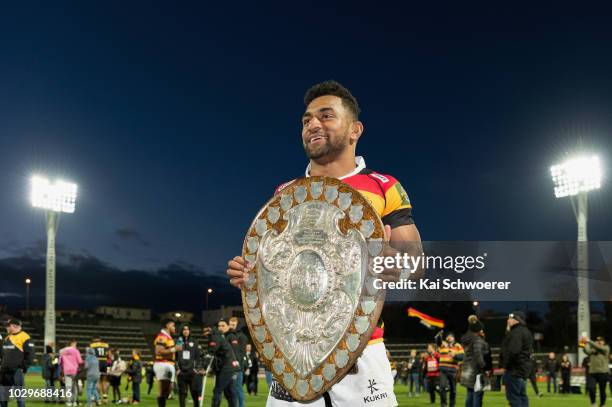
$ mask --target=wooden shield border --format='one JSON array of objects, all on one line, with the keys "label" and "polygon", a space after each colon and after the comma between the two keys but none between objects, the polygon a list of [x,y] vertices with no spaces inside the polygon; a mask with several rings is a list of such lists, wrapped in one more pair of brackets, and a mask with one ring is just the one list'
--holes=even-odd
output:
[{"label": "wooden shield border", "polygon": [[[268,331],[258,294],[258,284],[257,247],[247,245],[249,238],[258,237],[257,227],[275,230],[280,233],[286,228],[288,222],[282,217],[286,211],[281,206],[281,199],[285,199],[284,206],[287,210],[299,204],[295,199],[296,188],[300,187],[300,199],[304,194],[304,189],[308,192],[302,202],[317,200],[329,202],[325,196],[325,188],[329,186],[337,188],[338,194],[350,192],[352,196],[351,204],[344,211],[346,216],[338,222],[340,230],[345,235],[350,228],[358,229],[363,220],[373,220],[374,229],[370,236],[365,238],[366,242],[384,241],[384,227],[380,218],[375,210],[364,196],[347,184],[337,179],[328,177],[309,177],[295,180],[267,202],[254,219],[246,235],[243,245],[243,257],[254,265],[253,270],[249,273],[242,291],[242,297],[245,319],[256,349],[267,368],[294,399],[298,401],[308,401],[317,398],[345,376],[366,347],[380,316],[384,303],[385,294],[384,290],[368,291],[368,282],[371,287],[374,276],[371,272],[371,263],[367,266],[369,275],[365,279],[360,296],[359,303],[348,327],[338,345],[330,353],[323,363],[316,367],[312,373],[303,378],[297,376]],[[363,209],[363,217],[354,224],[349,217],[349,210],[354,205],[361,205]],[[315,182],[321,182],[323,192],[316,198],[312,196],[310,185]],[[277,372],[271,362],[275,358],[281,358],[285,361],[283,372]],[[363,330],[364,321],[368,322],[367,329],[359,335],[357,325],[358,320],[362,322],[359,329]],[[382,244],[379,251],[369,252],[369,257],[382,255]],[[339,207],[337,196],[331,203]],[[291,207],[286,207],[291,195]]]}]

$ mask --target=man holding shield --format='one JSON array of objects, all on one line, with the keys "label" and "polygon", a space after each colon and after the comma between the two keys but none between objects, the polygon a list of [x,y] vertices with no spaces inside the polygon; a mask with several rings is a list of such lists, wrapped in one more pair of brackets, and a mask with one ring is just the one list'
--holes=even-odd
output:
[{"label": "man holding shield", "polygon": [[[359,120],[359,107],[356,99],[346,88],[334,81],[327,81],[316,85],[307,91],[304,100],[307,109],[302,116],[302,142],[309,161],[304,177],[325,176],[338,179],[351,186],[363,195],[377,212],[385,226],[385,239],[394,248],[386,247],[382,255],[392,255],[398,252],[407,252],[421,239],[412,217],[412,206],[404,189],[395,178],[367,169],[363,157],[356,156],[356,145],[364,130],[364,126]],[[368,344],[355,364],[356,368],[335,384],[317,400],[307,404],[313,407],[344,406],[396,406],[397,402],[393,390],[393,379],[382,336],[382,327],[377,327]],[[228,262],[227,273],[233,286],[242,287],[248,272],[252,267],[243,257],[237,256]],[[283,407],[304,405],[296,401],[277,383],[273,381],[267,403],[267,407]],[[398,280],[399,270],[394,269],[383,272],[379,277],[387,281]],[[291,181],[278,187],[276,193],[290,185]]]}]

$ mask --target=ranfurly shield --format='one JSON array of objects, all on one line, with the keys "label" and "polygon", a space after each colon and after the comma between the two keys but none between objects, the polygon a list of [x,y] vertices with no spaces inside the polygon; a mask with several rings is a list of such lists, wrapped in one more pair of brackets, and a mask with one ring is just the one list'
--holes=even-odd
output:
[{"label": "ranfurly shield", "polygon": [[381,312],[385,293],[376,291],[373,282],[375,275],[370,271],[372,258],[382,253],[384,232],[381,220],[369,202],[356,190],[336,179],[325,177],[311,177],[296,180],[269,201],[255,218],[244,241],[243,256],[255,267],[248,275],[242,294],[245,317],[254,343],[264,362],[280,384],[298,401],[312,400],[327,390],[347,373],[366,346]]}]

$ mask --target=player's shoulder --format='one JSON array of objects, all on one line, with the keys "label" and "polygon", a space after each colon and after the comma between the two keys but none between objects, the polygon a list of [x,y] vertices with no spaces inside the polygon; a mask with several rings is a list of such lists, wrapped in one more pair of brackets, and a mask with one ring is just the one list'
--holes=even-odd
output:
[{"label": "player's shoulder", "polygon": [[379,186],[382,191],[386,193],[390,189],[400,182],[393,176],[387,173],[381,172],[369,168],[365,168],[350,178],[356,180],[361,180],[364,182],[375,182]]}]

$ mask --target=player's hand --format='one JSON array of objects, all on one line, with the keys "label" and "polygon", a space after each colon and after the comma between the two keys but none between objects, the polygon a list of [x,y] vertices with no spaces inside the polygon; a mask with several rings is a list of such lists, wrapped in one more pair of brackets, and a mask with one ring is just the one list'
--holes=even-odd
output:
[{"label": "player's hand", "polygon": [[[391,233],[391,228],[389,225],[384,225],[383,250],[380,256],[387,257],[394,257],[399,252],[390,245]],[[400,277],[401,269],[394,267],[392,268],[385,268],[378,276],[382,281],[387,282],[395,282],[399,281]]]},{"label": "player's hand", "polygon": [[247,273],[252,267],[244,258],[240,256],[236,256],[228,262],[228,267],[226,272],[230,279],[230,284],[240,289],[244,283],[246,279]]}]

